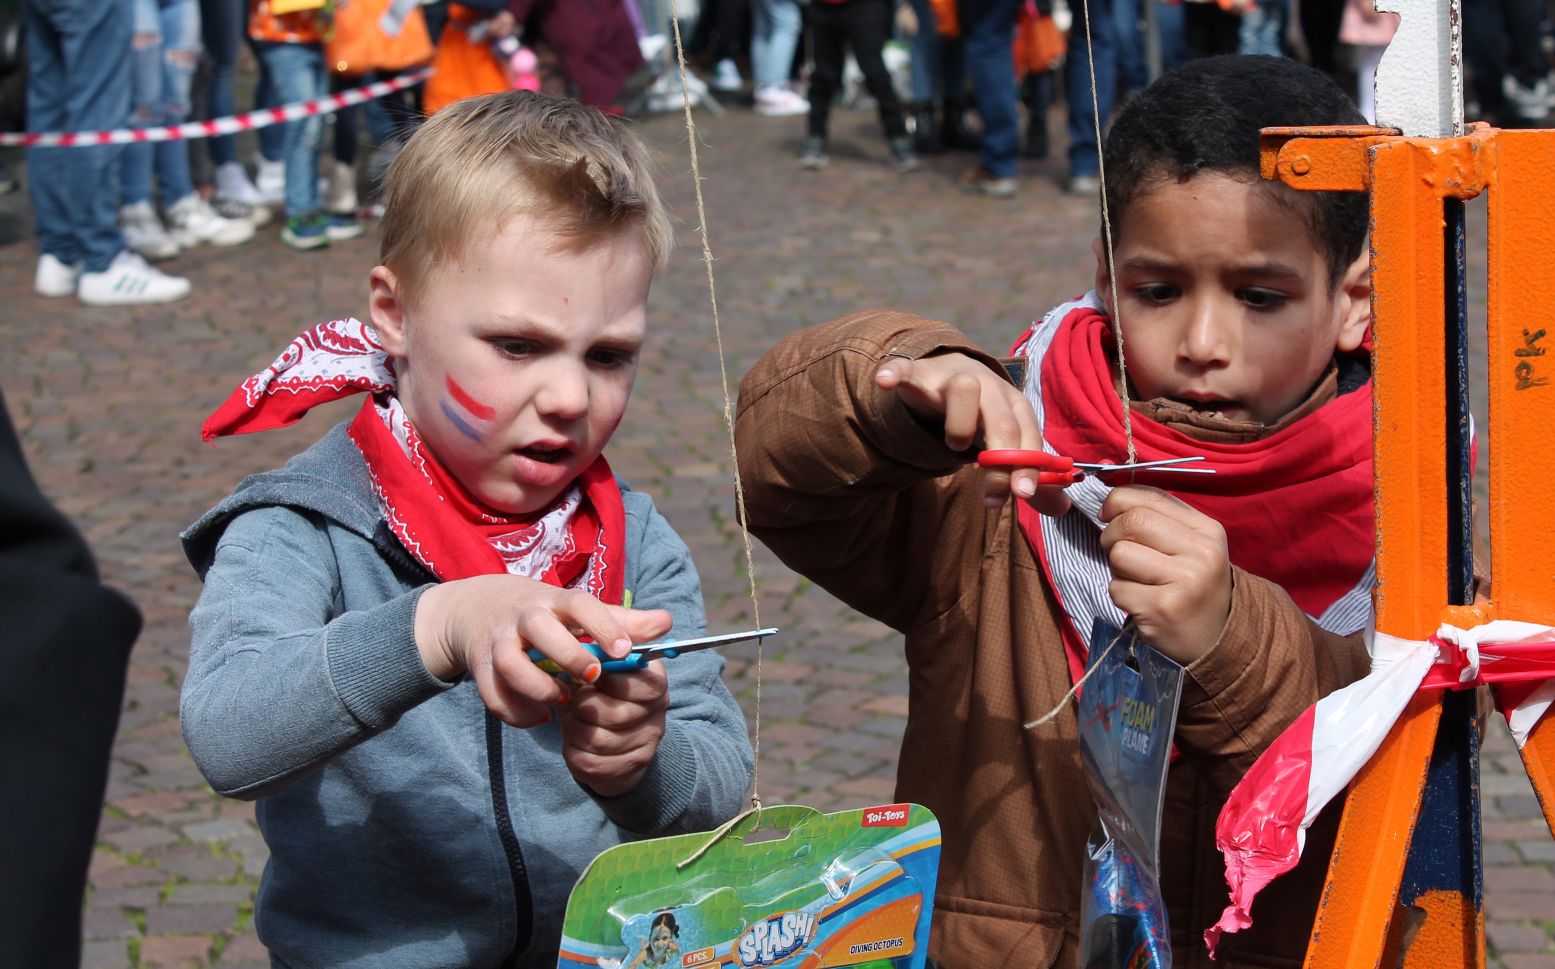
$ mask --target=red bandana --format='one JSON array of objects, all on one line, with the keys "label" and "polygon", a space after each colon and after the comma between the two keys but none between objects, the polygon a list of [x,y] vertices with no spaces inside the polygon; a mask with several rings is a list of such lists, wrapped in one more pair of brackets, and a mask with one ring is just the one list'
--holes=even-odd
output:
[{"label": "red bandana", "polygon": [[512,516],[485,508],[446,471],[421,441],[394,393],[397,384],[390,360],[371,326],[352,319],[323,323],[304,332],[269,367],[243,382],[202,425],[203,439],[289,426],[302,418],[312,407],[359,393],[371,393],[347,431],[363,455],[388,525],[412,556],[442,581],[505,572],[563,587],[580,587],[606,603],[621,603],[624,591],[624,509],[618,485],[602,455],[548,508],[529,516]]},{"label": "red bandana", "polygon": [[[1216,475],[1137,474],[1137,481],[1163,488],[1224,525],[1232,564],[1281,585],[1301,608],[1329,630],[1345,634],[1364,628],[1369,620],[1374,544],[1372,461],[1372,389],[1370,382],[1260,440],[1234,443],[1198,439],[1134,412],[1131,423],[1139,461],[1203,454]],[[1041,417],[1047,449],[1083,462],[1124,462],[1128,451],[1108,348],[1114,344],[1109,321],[1094,293],[1055,309],[1017,344],[1015,353],[1028,359],[1026,393]],[[1114,621],[1122,620],[1106,596],[1106,573],[1094,519],[1108,488],[1094,476],[1068,489],[1078,510],[1057,520],[1047,519],[1019,502],[1020,521],[1072,623],[1071,664],[1081,658],[1091,618],[1112,608]]]}]

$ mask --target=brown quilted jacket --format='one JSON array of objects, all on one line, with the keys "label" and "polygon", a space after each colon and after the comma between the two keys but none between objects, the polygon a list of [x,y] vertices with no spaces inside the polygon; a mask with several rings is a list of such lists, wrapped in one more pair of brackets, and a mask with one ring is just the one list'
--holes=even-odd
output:
[{"label": "brown quilted jacket", "polygon": [[[990,510],[981,501],[979,472],[894,397],[875,388],[871,377],[883,358],[960,351],[1000,366],[952,327],[893,311],[868,311],[792,335],[767,353],[742,382],[735,430],[753,530],[788,564],[854,607],[904,633],[910,677],[908,723],[899,762],[897,796],[930,807],[941,820],[944,842],[930,954],[943,969],[1021,969],[1079,965],[1078,926],[1084,847],[1096,813],[1080,771],[1074,706],[1045,727],[1024,731],[1021,725],[1057,705],[1072,683],[1058,631],[1058,605],[1009,506]],[[1254,930],[1228,937],[1216,964],[1205,957],[1201,934],[1226,905],[1223,864],[1213,845],[1214,818],[1231,787],[1279,732],[1322,695],[1365,674],[1368,661],[1359,637],[1336,637],[1315,626],[1279,587],[1239,570],[1228,625],[1218,645],[1189,670],[1175,737],[1180,754],[1171,768],[1165,810],[1162,881],[1170,912],[1176,965],[1298,967],[1304,952],[1337,820],[1337,804],[1313,827],[1301,868],[1274,883],[1256,904]]]}]

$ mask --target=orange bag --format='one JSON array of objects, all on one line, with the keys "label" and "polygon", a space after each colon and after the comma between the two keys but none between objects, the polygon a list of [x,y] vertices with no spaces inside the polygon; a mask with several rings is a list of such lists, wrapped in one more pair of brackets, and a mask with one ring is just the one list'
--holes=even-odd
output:
[{"label": "orange bag", "polygon": [[452,102],[469,97],[508,90],[509,82],[487,44],[470,42],[467,30],[478,20],[478,15],[458,4],[451,4],[448,23],[440,38],[432,64],[435,73],[427,80],[423,95],[423,108],[429,116]]},{"label": "orange bag", "polygon": [[[354,76],[376,71],[397,72],[426,63],[432,59],[433,49],[419,3],[405,0],[340,0],[335,9],[332,28],[325,42],[326,63],[335,74]],[[399,30],[392,35],[385,31],[384,19],[398,20]]]},{"label": "orange bag", "polygon": [[1014,61],[1017,78],[1030,73],[1042,73],[1053,67],[1066,51],[1065,38],[1052,17],[1036,14],[1029,17],[1023,17],[1017,22],[1014,47]]},{"label": "orange bag", "polygon": [[960,34],[956,0],[930,0],[930,6],[935,18],[937,32],[946,39],[956,39]]}]

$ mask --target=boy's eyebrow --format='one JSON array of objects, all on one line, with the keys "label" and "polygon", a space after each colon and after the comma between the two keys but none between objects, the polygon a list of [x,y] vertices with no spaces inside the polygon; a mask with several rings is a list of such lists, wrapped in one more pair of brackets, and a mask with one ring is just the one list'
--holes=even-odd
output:
[{"label": "boy's eyebrow", "polygon": [[[477,318],[476,322],[486,336],[505,335],[517,331],[535,336],[558,340],[566,339],[567,333],[565,328],[548,324],[525,315],[496,314]],[[627,348],[639,347],[644,340],[639,332],[621,333],[607,332],[600,335],[596,343]]]},{"label": "boy's eyebrow", "polygon": [[[1263,261],[1232,266],[1235,272],[1248,275],[1269,276],[1300,279],[1302,274],[1292,266],[1276,261]],[[1169,272],[1181,270],[1182,266],[1178,263],[1156,259],[1146,256],[1136,256],[1122,261],[1122,268],[1143,272]]]}]

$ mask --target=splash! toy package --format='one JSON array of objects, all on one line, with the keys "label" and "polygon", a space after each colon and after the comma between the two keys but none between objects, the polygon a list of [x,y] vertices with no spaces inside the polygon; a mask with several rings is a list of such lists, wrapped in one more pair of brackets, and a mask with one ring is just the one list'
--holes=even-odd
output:
[{"label": "splash! toy package", "polygon": [[619,845],[597,856],[572,892],[564,920],[559,969],[768,969],[827,969],[834,966],[867,969],[924,969],[941,844],[939,823],[926,807],[905,803],[826,814],[801,806],[774,806],[743,817],[723,837],[701,833]]},{"label": "splash! toy package", "polygon": [[1094,670],[1080,692],[1080,746],[1084,771],[1099,813],[1099,822],[1089,841],[1081,924],[1082,969],[1171,969],[1172,956],[1166,912],[1159,887],[1159,838],[1165,782],[1184,673],[1183,668],[1137,639],[1097,619],[1091,635],[1089,661]]}]

